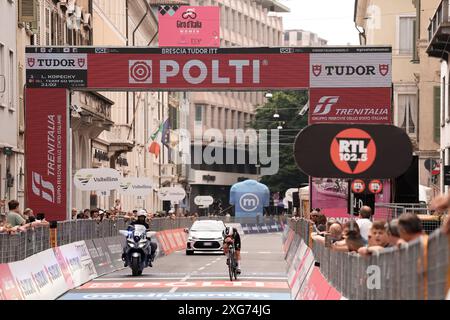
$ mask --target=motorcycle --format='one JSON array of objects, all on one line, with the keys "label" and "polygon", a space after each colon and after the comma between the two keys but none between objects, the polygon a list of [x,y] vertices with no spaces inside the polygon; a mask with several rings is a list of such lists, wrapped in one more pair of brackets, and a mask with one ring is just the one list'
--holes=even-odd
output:
[{"label": "motorcycle", "polygon": [[134,225],[136,226],[131,226],[129,230],[120,230],[119,233],[126,236],[126,245],[125,254],[123,258],[126,263],[132,270],[132,275],[137,276],[141,275],[144,268],[148,267],[150,264],[150,256],[151,252],[150,243],[150,238],[156,232],[151,232],[146,230],[145,226],[139,225]]}]

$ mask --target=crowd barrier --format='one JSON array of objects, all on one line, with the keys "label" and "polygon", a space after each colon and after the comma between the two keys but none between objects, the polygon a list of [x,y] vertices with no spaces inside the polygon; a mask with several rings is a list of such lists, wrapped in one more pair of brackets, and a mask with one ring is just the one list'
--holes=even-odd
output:
[{"label": "crowd barrier", "polygon": [[[121,258],[122,250],[126,240],[124,236],[108,237],[79,241],[48,249],[37,253],[20,261],[0,264],[0,300],[54,300],[69,290],[78,287],[91,280],[103,275],[123,268],[123,262]],[[186,249],[186,234],[183,228],[179,229],[158,231],[154,237],[158,245],[157,257],[168,255],[175,251]]]},{"label": "crowd barrier", "polygon": [[302,219],[297,221],[291,221],[288,228],[282,233],[283,248],[288,266],[288,279],[293,299],[310,299],[331,300],[340,299],[363,300],[436,300],[445,299],[450,286],[449,239],[441,230],[436,230],[427,238],[418,239],[401,248],[390,248],[369,257],[363,257],[355,253],[336,252],[317,243],[312,243],[311,238],[312,225],[309,221]]}]

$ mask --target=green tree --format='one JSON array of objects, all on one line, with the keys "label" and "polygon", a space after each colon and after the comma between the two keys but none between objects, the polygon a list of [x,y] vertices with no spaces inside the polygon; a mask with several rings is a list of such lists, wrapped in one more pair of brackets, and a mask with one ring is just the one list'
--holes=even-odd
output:
[{"label": "green tree", "polygon": [[[308,125],[307,113],[303,116],[299,115],[299,112],[308,101],[307,91],[281,91],[273,93],[273,97],[269,99],[265,105],[257,109],[255,120],[251,123],[251,127],[255,129],[276,129],[280,124],[283,128],[279,130],[280,142],[279,170],[277,174],[269,176],[263,176],[260,182],[267,185],[272,192],[284,192],[290,188],[298,188],[303,184],[308,183],[308,176],[298,169],[294,159],[293,151],[295,138],[300,131]],[[279,114],[279,118],[274,118],[274,114]]]}]

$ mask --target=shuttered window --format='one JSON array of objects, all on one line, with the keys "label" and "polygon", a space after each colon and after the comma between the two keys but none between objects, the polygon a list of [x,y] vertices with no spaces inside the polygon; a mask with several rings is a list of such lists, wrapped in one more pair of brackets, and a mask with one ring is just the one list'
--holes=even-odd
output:
[{"label": "shuttered window", "polygon": [[440,87],[435,85],[434,90],[434,109],[433,107],[434,112],[433,119],[434,119],[433,134],[434,141],[439,144],[440,142],[440,137],[441,123],[440,119],[441,107],[441,98]]}]

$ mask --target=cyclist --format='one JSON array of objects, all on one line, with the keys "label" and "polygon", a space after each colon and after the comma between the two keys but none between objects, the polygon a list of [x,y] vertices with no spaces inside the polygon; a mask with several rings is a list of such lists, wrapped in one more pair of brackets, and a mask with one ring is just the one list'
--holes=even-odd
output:
[{"label": "cyclist", "polygon": [[[229,244],[234,244],[235,252],[235,257],[237,264],[236,270],[239,275],[241,273],[240,266],[240,257],[241,243],[241,239],[239,234],[236,228],[230,227],[226,227],[223,233],[224,233],[224,244],[223,246],[225,255],[229,254],[228,253],[228,248]],[[227,259],[227,264],[229,264],[229,262]]]}]

